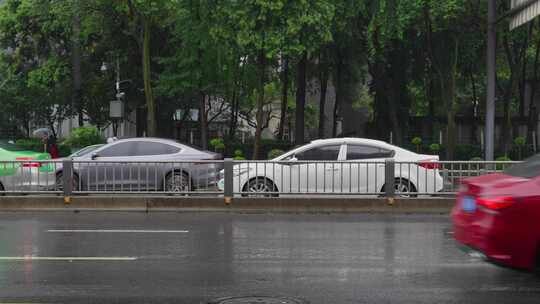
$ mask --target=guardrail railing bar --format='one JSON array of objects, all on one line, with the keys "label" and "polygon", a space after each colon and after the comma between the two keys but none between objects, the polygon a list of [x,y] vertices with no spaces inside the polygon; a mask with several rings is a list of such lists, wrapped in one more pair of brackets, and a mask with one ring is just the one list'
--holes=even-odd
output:
[{"label": "guardrail railing bar", "polygon": [[392,159],[387,159],[385,163],[385,191],[386,197],[390,197],[388,198],[394,197],[395,191],[395,179],[394,160]]},{"label": "guardrail railing bar", "polygon": [[[436,161],[435,165],[420,169],[420,164],[411,161],[399,162],[389,159],[384,162],[354,161],[230,161],[231,180],[222,182],[231,184],[231,194],[249,192],[249,188],[243,189],[241,183],[254,177],[258,183],[269,181],[274,183],[275,189],[269,189],[268,193],[281,195],[296,194],[341,194],[370,195],[370,193],[380,193],[380,185],[385,184],[385,196],[402,194],[400,189],[395,189],[395,183],[406,179],[410,190],[419,195],[455,193],[460,179],[501,171],[518,162]],[[139,193],[154,192],[170,193],[166,186],[167,168],[171,167],[171,172],[185,172],[190,171],[187,183],[183,180],[184,175],[173,174],[171,181],[178,185],[178,178],[190,187],[182,193],[193,194],[201,192],[218,194],[224,192],[212,191],[221,179],[219,169],[223,168],[226,173],[224,161],[158,161],[154,162],[142,161],[127,161],[123,162],[101,161],[46,160],[36,161],[15,161],[1,162],[0,167],[14,176],[9,175],[4,182],[7,186],[6,192],[23,193],[45,193],[66,192],[71,187],[70,195],[81,193],[124,193],[135,192]],[[63,166],[62,179],[57,181],[54,174]],[[440,175],[444,177],[442,191],[438,192],[440,185]],[[163,191],[159,186],[159,175],[162,175]],[[382,175],[383,181],[379,184],[379,175]],[[234,187],[237,178],[238,190]],[[75,181],[75,174],[79,174],[79,178]],[[289,189],[285,188],[288,178]],[[279,184],[277,176],[282,176]],[[34,165],[38,161],[42,166]],[[393,165],[393,172],[388,166]],[[370,172],[372,165],[375,172]],[[238,169],[237,175],[232,173]],[[152,186],[152,178],[156,182]],[[71,161],[71,166],[66,163]]]},{"label": "guardrail railing bar", "polygon": [[64,197],[70,197],[72,194],[73,189],[72,188],[73,183],[72,183],[74,171],[73,173],[73,163],[71,159],[65,159],[63,163],[63,172],[62,176],[63,180],[63,191]]}]

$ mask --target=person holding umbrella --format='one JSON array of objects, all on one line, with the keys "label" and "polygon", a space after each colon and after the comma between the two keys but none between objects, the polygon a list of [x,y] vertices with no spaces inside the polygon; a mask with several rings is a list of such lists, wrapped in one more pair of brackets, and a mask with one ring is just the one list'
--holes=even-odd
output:
[{"label": "person holding umbrella", "polygon": [[45,128],[41,128],[34,131],[33,134],[36,137],[41,137],[41,139],[44,145],[44,151],[50,154],[52,159],[58,158],[60,156],[59,155],[56,138],[52,132],[49,129]]},{"label": "person holding umbrella", "polygon": [[52,159],[55,159],[59,157],[59,155],[56,138],[53,134],[50,134],[45,140],[45,151],[50,154]]}]

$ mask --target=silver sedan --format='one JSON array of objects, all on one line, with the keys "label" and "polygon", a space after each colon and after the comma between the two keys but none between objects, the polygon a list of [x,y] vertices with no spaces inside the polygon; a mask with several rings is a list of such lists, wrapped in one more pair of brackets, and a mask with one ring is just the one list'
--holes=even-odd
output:
[{"label": "silver sedan", "polygon": [[[215,188],[218,180],[219,172],[222,168],[221,155],[213,152],[199,150],[172,140],[153,138],[133,138],[115,141],[97,148],[90,152],[80,156],[72,156],[73,166],[73,188],[77,191],[106,192],[132,191],[137,192],[155,191],[172,192],[187,192],[202,189]],[[57,171],[58,188],[62,187],[63,168]]]}]

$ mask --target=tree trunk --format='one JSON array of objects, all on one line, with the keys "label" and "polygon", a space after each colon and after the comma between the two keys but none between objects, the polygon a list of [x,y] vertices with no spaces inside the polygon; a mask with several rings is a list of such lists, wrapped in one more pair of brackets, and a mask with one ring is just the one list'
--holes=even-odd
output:
[{"label": "tree trunk", "polygon": [[327,68],[325,68],[321,73],[320,78],[319,76],[320,85],[320,89],[319,112],[319,116],[318,137],[320,138],[324,138],[325,136],[325,121],[326,123],[325,111],[326,97],[328,82],[329,72]]},{"label": "tree trunk", "polygon": [[476,86],[476,80],[472,71],[470,74],[471,81],[471,85],[473,101],[473,107],[471,113],[471,133],[472,143],[476,144],[477,142],[477,121],[476,112],[478,104],[478,98]]},{"label": "tree trunk", "polygon": [[519,89],[519,106],[518,110],[519,114],[519,117],[523,119],[525,116],[525,92],[527,81],[527,74],[528,56],[526,56],[526,52],[528,48],[530,39],[531,39],[533,28],[533,23],[530,23],[528,27],[528,34],[525,40],[524,44],[522,48],[522,52],[520,57],[524,60],[521,67],[521,72],[520,79],[518,83]]},{"label": "tree trunk", "polygon": [[503,151],[504,155],[508,156],[508,152],[510,148],[512,133],[511,127],[510,106],[510,101],[505,100],[503,106],[503,122],[501,130],[501,135]]},{"label": "tree trunk", "polygon": [[433,32],[431,18],[429,2],[424,0],[423,11],[424,21],[426,36],[425,34],[426,40],[425,58],[426,70],[426,79],[425,84],[426,88],[426,97],[428,101],[428,129],[430,140],[435,136],[434,131],[435,114],[434,89],[434,80],[433,61],[432,38]]},{"label": "tree trunk", "polygon": [[[75,0],[74,5],[74,11],[72,41],[72,67],[73,87],[71,107],[72,114],[74,109],[77,109],[78,117],[78,123],[79,127],[83,126],[84,122],[83,115],[83,109],[81,89],[82,89],[81,61],[81,56],[80,33],[81,28],[80,5],[80,0]],[[70,128],[72,127],[71,118],[70,119]]]},{"label": "tree trunk", "polygon": [[458,38],[452,35],[450,41],[454,44],[453,47],[449,54],[450,60],[448,70],[445,71],[444,67],[439,67],[439,75],[441,83],[441,92],[447,116],[447,127],[446,150],[446,156],[447,160],[454,160],[455,156],[456,140],[455,106],[456,84],[456,74],[458,58],[459,48],[458,49],[459,43]]},{"label": "tree trunk", "polygon": [[305,126],[304,116],[305,112],[306,92],[306,80],[307,52],[304,52],[298,64],[297,69],[297,83],[296,100],[295,123],[295,141],[297,145],[303,145],[305,138],[304,134]]},{"label": "tree trunk", "polygon": [[[390,121],[391,128],[393,135],[393,143],[399,146],[403,145],[404,137],[402,130],[402,126],[400,122],[399,117],[400,113],[398,113],[397,104],[398,99],[394,98],[387,99],[388,105],[388,113]],[[394,96],[393,94],[389,96]]]},{"label": "tree trunk", "polygon": [[503,124],[501,130],[501,136],[504,155],[507,156],[510,149],[512,134],[511,111],[511,105],[512,95],[515,91],[516,87],[516,81],[519,81],[519,69],[522,62],[522,52],[512,53],[517,50],[511,46],[507,37],[503,35],[503,44],[508,63],[510,67],[510,78],[503,94]]},{"label": "tree trunk", "polygon": [[208,120],[207,112],[206,108],[207,102],[206,100],[207,98],[206,94],[202,91],[199,91],[199,112],[200,134],[200,146],[203,150],[207,150],[208,148],[208,124],[207,120]]},{"label": "tree trunk", "polygon": [[332,133],[332,137],[336,137],[337,135],[337,122],[339,110],[339,106],[341,101],[341,84],[342,86],[341,77],[342,67],[339,61],[336,65],[336,79],[334,84],[335,90],[335,98],[333,112],[333,120]]},{"label": "tree trunk", "polygon": [[231,110],[229,123],[228,138],[228,144],[226,144],[226,153],[231,154],[234,152],[232,143],[233,143],[236,135],[238,118],[238,104],[239,104],[236,92],[236,88],[233,88],[233,91],[231,99]]},{"label": "tree trunk", "polygon": [[282,98],[281,103],[280,120],[278,134],[278,138],[283,141],[284,129],[284,125],[286,124],[287,108],[288,99],[289,71],[289,59],[285,55],[284,59],[282,75]]},{"label": "tree trunk", "polygon": [[156,108],[151,83],[151,64],[150,47],[150,43],[151,25],[149,20],[143,20],[143,43],[142,62],[143,74],[144,88],[147,111],[147,136],[156,136]]},{"label": "tree trunk", "polygon": [[[529,108],[527,128],[527,142],[532,143],[533,141],[533,136],[537,131],[537,127],[538,117],[535,100],[536,93],[537,89],[538,77],[538,73],[540,54],[540,38],[537,41],[534,60],[533,73],[533,77],[531,81],[531,89],[529,103]],[[540,19],[538,22],[539,29],[540,27]]]},{"label": "tree trunk", "polygon": [[265,75],[266,56],[264,50],[260,50],[259,59],[259,71],[260,75],[259,90],[257,100],[256,125],[255,139],[254,148],[253,152],[252,159],[256,160],[259,158],[261,137],[262,132],[263,118],[264,95]]}]

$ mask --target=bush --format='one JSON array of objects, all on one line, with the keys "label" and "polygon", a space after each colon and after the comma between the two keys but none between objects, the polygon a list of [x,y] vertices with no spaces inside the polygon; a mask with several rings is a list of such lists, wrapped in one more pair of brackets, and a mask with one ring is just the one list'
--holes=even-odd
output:
[{"label": "bush", "polygon": [[[511,161],[511,160],[508,156],[504,155],[506,156],[500,156],[495,159],[495,161]],[[497,164],[496,166],[496,170],[503,170],[509,166],[507,165],[501,164]]]},{"label": "bush", "polygon": [[441,148],[440,144],[434,143],[430,145],[429,146],[429,150],[433,153],[438,154],[440,152]]},{"label": "bush", "polygon": [[105,139],[101,135],[97,128],[93,127],[78,127],[80,128],[73,129],[71,135],[62,143],[65,145],[72,148],[83,148],[92,145],[105,143]]},{"label": "bush", "polygon": [[526,144],[526,140],[525,137],[521,136],[519,136],[514,139],[514,143],[516,146],[521,147],[525,145]]},{"label": "bush", "polygon": [[68,145],[64,143],[60,143],[58,146],[58,152],[60,157],[66,157],[70,155],[71,155],[72,151],[71,147]]},{"label": "bush", "polygon": [[473,145],[467,144],[457,144],[456,147],[454,155],[455,160],[467,160],[471,159],[475,157],[482,157],[482,151],[480,146]]},{"label": "bush", "polygon": [[233,159],[236,160],[244,160],[246,159],[242,151],[243,150],[238,149],[234,151],[234,154]]},{"label": "bush", "polygon": [[219,138],[215,138],[210,140],[210,144],[214,149],[215,152],[220,152],[224,151],[225,147],[225,145],[223,139]]},{"label": "bush", "polygon": [[28,139],[18,139],[15,143],[15,145],[25,150],[30,151],[40,152],[44,152],[44,144],[40,139],[34,138],[30,138]]},{"label": "bush", "polygon": [[[278,149],[284,151],[290,150],[294,146],[290,142],[271,139],[261,139],[261,144],[258,159],[263,159],[267,157],[270,151],[274,149]],[[242,150],[245,157],[249,159],[253,156],[253,148],[254,144],[252,140],[247,140],[244,144],[237,140],[233,141],[229,141],[226,143],[228,154],[227,156],[235,157],[234,156],[233,152],[238,149]]]},{"label": "bush", "polygon": [[518,159],[522,159],[522,153],[524,146],[525,148],[526,141],[525,137],[519,136],[514,139],[514,144],[517,148],[518,152]]},{"label": "bush", "polygon": [[[40,152],[44,152],[44,143],[39,139],[33,138],[29,138],[31,139],[20,139],[15,142],[15,145],[25,150],[30,151]],[[65,157],[70,155],[72,151],[71,152],[71,147],[64,142],[62,142],[58,144],[58,152],[60,157]]]},{"label": "bush", "polygon": [[474,157],[469,160],[471,161],[478,161],[476,162],[481,161],[482,161],[484,160],[480,157]]},{"label": "bush", "polygon": [[277,157],[283,154],[284,152],[283,150],[279,149],[273,149],[268,153],[267,157],[268,159],[272,159]]},{"label": "bush", "polygon": [[422,143],[422,139],[419,137],[414,137],[411,141],[412,144],[416,146],[416,152],[419,153],[420,153],[420,146]]},{"label": "bush", "polygon": [[506,156],[500,156],[496,158],[496,161],[511,161],[511,160],[508,156],[504,155]]}]

